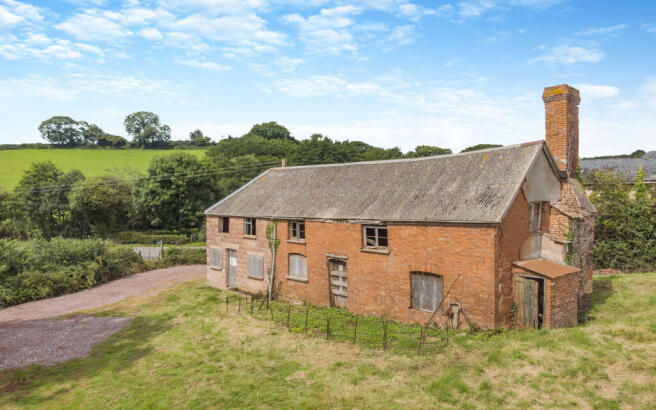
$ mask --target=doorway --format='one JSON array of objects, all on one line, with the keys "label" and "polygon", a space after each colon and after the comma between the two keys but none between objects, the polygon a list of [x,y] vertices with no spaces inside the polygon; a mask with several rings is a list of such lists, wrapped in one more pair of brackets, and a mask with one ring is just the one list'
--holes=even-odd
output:
[{"label": "doorway", "polygon": [[347,309],[348,296],[347,265],[344,260],[331,259],[328,264],[329,268],[330,294],[330,298],[331,306]]},{"label": "doorway", "polygon": [[236,251],[228,249],[228,264],[227,287],[232,288],[236,287],[237,283],[237,258]]},{"label": "doorway", "polygon": [[539,278],[519,276],[515,276],[514,281],[513,297],[515,308],[515,325],[520,328],[529,329],[537,329],[542,327],[544,320],[544,280]]}]

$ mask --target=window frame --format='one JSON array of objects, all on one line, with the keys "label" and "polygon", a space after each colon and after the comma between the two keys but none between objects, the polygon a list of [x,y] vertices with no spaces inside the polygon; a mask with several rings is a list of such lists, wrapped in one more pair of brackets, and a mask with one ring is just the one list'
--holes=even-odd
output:
[{"label": "window frame", "polygon": [[220,265],[213,265],[210,263],[208,263],[208,266],[212,269],[220,270],[223,269],[223,249],[221,248],[215,248],[211,247],[207,249],[209,249],[209,253],[208,258],[211,263],[212,257],[212,252],[218,252],[220,256]]},{"label": "window frame", "polygon": [[[389,250],[389,231],[387,225],[363,225],[362,230],[362,240],[363,249],[370,249]],[[368,245],[367,242],[368,237],[367,233],[367,229],[374,229],[374,235],[375,245]],[[385,240],[386,244],[384,245],[380,245],[380,240],[381,236]],[[379,231],[382,229],[386,230],[384,236],[379,235]]]},{"label": "window frame", "polygon": [[[413,276],[418,276],[433,277],[437,280],[441,281],[441,298],[444,298],[444,276],[432,272],[418,271],[410,271],[410,308],[417,311],[428,312],[432,313],[435,309],[435,307],[428,309],[421,307],[415,306],[414,299],[415,301],[415,293]],[[438,311],[438,313],[442,313],[444,310],[444,304],[443,302]],[[435,303],[439,304],[440,300],[438,299]]]},{"label": "window frame", "polygon": [[[263,281],[265,276],[265,272],[264,255],[256,253],[247,253],[246,267],[247,277],[250,279]],[[252,274],[251,270],[257,270],[257,274]],[[252,264],[257,263],[257,266]]]},{"label": "window frame", "polygon": [[[307,256],[299,253],[288,253],[288,274],[287,278],[292,280],[306,282],[308,281],[307,260]],[[297,274],[292,273],[292,257],[302,257],[305,263],[305,276],[301,276]]]},{"label": "window frame", "polygon": [[[253,217],[245,217],[244,220],[244,236],[249,237],[256,237],[257,232],[256,223],[257,219]],[[251,234],[251,230],[252,228],[252,232]]]},{"label": "window frame", "polygon": [[306,221],[300,220],[289,221],[289,233],[288,240],[295,242],[305,242],[306,239],[305,222]]},{"label": "window frame", "polygon": [[[533,202],[529,204],[529,233],[539,233],[543,230],[541,228],[542,222],[543,202]],[[535,219],[534,210],[537,205],[537,222]]]},{"label": "window frame", "polygon": [[229,233],[229,217],[227,216],[219,216],[218,218],[218,222],[217,231],[220,233]]}]

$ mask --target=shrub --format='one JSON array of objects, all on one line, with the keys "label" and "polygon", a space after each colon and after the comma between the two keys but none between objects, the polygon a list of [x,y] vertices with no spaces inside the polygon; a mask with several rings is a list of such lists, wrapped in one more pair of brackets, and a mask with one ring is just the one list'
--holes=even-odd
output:
[{"label": "shrub", "polygon": [[164,244],[179,245],[190,243],[190,239],[187,235],[181,234],[162,233],[156,232],[123,231],[111,235],[111,239],[122,244],[156,244],[161,240]]},{"label": "shrub", "polygon": [[156,267],[161,268],[182,265],[206,264],[206,248],[173,248],[165,250],[164,257],[156,262]]},{"label": "shrub", "polygon": [[117,246],[111,242],[99,239],[80,240],[56,238],[50,241],[40,240],[21,241],[11,240],[0,240],[0,307],[3,307],[78,291],[106,281],[140,271],[146,266],[140,256],[129,247]]}]

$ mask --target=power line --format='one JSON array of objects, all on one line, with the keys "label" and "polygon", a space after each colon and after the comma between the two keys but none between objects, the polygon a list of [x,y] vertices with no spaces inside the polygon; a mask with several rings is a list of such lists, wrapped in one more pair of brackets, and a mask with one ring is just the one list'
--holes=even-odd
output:
[{"label": "power line", "polygon": [[[263,166],[279,164],[279,161],[274,162],[260,163],[241,166],[208,169],[201,171],[196,171],[177,173],[165,174],[161,174],[153,176],[133,179],[109,181],[98,183],[98,185],[115,185],[126,182],[131,182],[135,183],[139,182],[143,182],[151,180],[162,181],[177,178],[188,178],[200,176],[204,176],[241,169],[259,167]],[[45,185],[32,188],[20,189],[15,190],[14,192],[29,192],[40,193],[61,191],[68,189],[76,183],[70,183],[72,184]]]}]

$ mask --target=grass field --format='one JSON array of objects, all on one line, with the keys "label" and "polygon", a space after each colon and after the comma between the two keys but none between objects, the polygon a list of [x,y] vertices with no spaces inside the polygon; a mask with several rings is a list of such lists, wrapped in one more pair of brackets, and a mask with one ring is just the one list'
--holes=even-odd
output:
[{"label": "grass field", "polygon": [[[110,150],[88,149],[52,149],[36,150],[27,149],[23,150],[0,150],[0,188],[11,189],[19,182],[23,172],[34,162],[40,162],[51,160],[56,166],[65,171],[73,169],[80,169],[86,177],[90,177],[102,175],[112,170],[123,170],[128,168],[140,171],[146,170],[152,158],[158,155],[167,155],[181,151],[169,150]],[[205,150],[186,150],[182,152],[191,153],[200,157],[204,156]]]},{"label": "grass field", "polygon": [[[526,332],[511,331],[456,334],[448,346],[420,355],[407,351],[384,351],[343,342],[328,341],[320,334],[292,332],[267,320],[251,317],[245,305],[239,314],[225,311],[225,293],[198,283],[185,284],[154,297],[128,300],[96,314],[135,316],[132,324],[96,347],[90,357],[71,361],[51,367],[37,367],[0,372],[0,408],[110,408],[243,408],[262,407],[311,408],[434,408],[438,407],[473,408],[655,408],[656,398],[656,274],[635,274],[622,276],[596,277],[593,304],[584,323],[575,328]],[[284,312],[284,304],[276,304],[277,314]],[[330,309],[317,310],[313,314],[328,314]],[[363,322],[363,331],[372,330]]]}]

